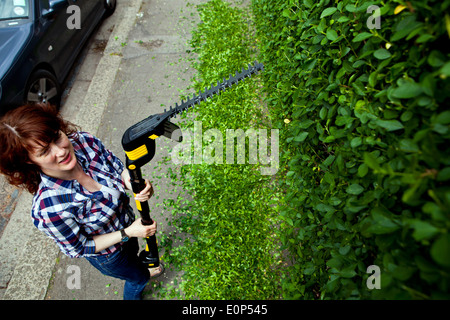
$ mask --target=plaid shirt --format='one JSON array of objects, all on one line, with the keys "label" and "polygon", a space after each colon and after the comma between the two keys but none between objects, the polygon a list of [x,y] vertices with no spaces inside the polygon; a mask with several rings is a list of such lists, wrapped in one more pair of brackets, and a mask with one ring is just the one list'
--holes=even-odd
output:
[{"label": "plaid shirt", "polygon": [[123,243],[119,243],[99,252],[95,253],[94,235],[100,235],[120,230],[131,224],[132,219],[127,213],[129,209],[129,199],[126,195],[121,176],[124,166],[122,162],[113,153],[106,149],[100,140],[86,132],[79,132],[69,137],[74,148],[75,154],[84,171],[100,184],[120,191],[122,196],[118,199],[105,192],[99,191],[92,193],[83,188],[75,179],[70,181],[53,178],[41,173],[41,182],[39,188],[33,199],[31,214],[35,226],[54,240],[65,255],[74,258],[108,254],[117,250]]}]

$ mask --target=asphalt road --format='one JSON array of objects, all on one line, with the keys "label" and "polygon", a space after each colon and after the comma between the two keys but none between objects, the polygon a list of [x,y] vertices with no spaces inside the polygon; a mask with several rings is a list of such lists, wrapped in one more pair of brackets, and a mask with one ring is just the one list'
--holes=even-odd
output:
[{"label": "asphalt road", "polygon": [[[121,138],[127,128],[152,114],[159,113],[179,100],[180,93],[188,89],[194,70],[190,69],[188,41],[192,29],[198,21],[195,5],[207,1],[165,0],[132,0],[119,2],[115,14],[105,20],[91,38],[69,78],[61,110],[65,118],[81,126],[83,130],[90,132],[100,138],[108,148],[124,161],[124,155],[121,145]],[[0,241],[0,299],[53,300],[122,300],[123,281],[104,276],[90,265],[85,259],[70,259],[61,254],[55,244],[34,228],[29,217],[31,194],[17,192],[11,200],[16,200],[15,210],[5,219]],[[170,163],[165,165],[158,162],[169,155],[169,149],[176,143],[166,138],[158,138],[156,157],[142,169],[143,173],[154,185],[155,195],[150,201],[151,215],[158,223],[158,232],[169,234],[171,230],[168,224],[172,214],[164,210],[162,202],[169,197],[173,197],[173,188],[165,173]],[[163,286],[170,284],[180,273],[169,269],[166,274],[156,280],[147,289],[145,299],[158,299],[156,285]],[[0,189],[11,196],[14,191],[10,191],[0,185]],[[165,252],[161,252],[163,261]]]}]

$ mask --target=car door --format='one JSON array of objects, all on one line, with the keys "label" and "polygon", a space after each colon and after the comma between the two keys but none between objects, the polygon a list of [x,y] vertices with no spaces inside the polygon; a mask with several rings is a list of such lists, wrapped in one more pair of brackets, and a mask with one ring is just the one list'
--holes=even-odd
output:
[{"label": "car door", "polygon": [[91,33],[100,20],[102,16],[103,10],[103,5],[101,0],[71,0],[74,4],[78,5],[81,10],[81,23],[82,27],[80,36],[82,41],[87,39]]},{"label": "car door", "polygon": [[39,25],[37,29],[37,34],[39,41],[37,49],[38,60],[48,62],[52,67],[59,82],[61,82],[66,75],[76,55],[75,51],[80,33],[80,29],[68,27],[68,20],[71,15],[67,9],[70,4],[68,0],[39,0]]}]

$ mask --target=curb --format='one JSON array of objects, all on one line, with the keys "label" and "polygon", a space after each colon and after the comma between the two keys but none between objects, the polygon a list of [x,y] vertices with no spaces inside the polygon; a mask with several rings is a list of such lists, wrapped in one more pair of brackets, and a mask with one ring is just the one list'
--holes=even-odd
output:
[{"label": "curb", "polygon": [[[0,264],[5,274],[0,278],[0,282],[5,283],[7,287],[2,300],[41,300],[45,298],[59,252],[58,248],[51,239],[34,227],[30,220],[29,213],[32,195],[24,191],[17,200],[18,202],[14,212],[0,239]],[[107,100],[122,59],[122,44],[126,39],[134,24],[143,0],[131,0],[124,3],[120,2],[124,7],[123,12],[109,38],[108,42],[85,97],[81,109],[73,122],[81,126],[83,130],[96,135],[103,115],[107,107]],[[8,283],[9,274],[11,277]]]}]

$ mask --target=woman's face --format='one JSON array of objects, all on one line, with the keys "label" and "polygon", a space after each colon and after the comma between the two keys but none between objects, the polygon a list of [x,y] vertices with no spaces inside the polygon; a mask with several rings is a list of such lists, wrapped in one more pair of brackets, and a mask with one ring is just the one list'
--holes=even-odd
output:
[{"label": "woman's face", "polygon": [[59,133],[59,138],[45,147],[34,143],[32,143],[33,151],[29,153],[29,157],[32,162],[40,167],[43,173],[55,178],[66,179],[72,170],[77,165],[77,161],[72,144],[66,135],[61,130]]}]

